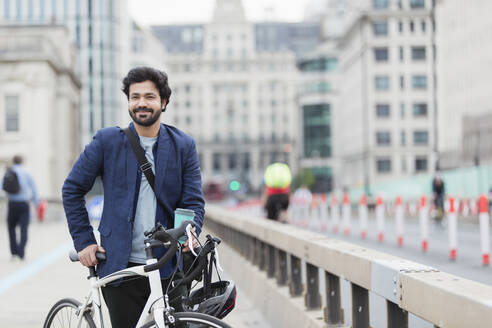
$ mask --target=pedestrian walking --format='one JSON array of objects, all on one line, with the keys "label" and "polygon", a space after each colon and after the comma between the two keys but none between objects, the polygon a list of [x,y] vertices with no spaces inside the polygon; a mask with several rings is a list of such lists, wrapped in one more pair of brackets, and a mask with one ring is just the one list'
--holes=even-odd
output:
[{"label": "pedestrian walking", "polygon": [[[160,118],[170,100],[171,92],[166,73],[150,67],[139,67],[131,70],[123,80],[123,90],[128,100],[128,112],[133,121],[128,128],[110,127],[98,131],[74,165],[63,186],[63,202],[70,233],[81,262],[85,266],[97,266],[97,276],[103,277],[121,269],[147,263],[144,248],[144,232],[159,223],[168,228],[174,228],[174,211],[178,208],[193,210],[196,227],[196,235],[200,233],[203,222],[204,210],[199,162],[194,140],[177,128],[160,123]],[[138,279],[133,278],[103,287],[103,295],[109,311],[112,327],[135,327],[150,292],[148,280],[142,277]],[[98,229],[101,237],[101,245],[97,244],[89,220],[84,198],[98,176],[102,177],[104,192],[104,208]],[[183,277],[182,272],[172,276],[177,261],[169,261],[160,270],[163,291],[175,280]],[[178,311],[183,310],[180,297],[189,293],[186,285],[180,285],[170,293],[170,304]],[[106,261],[99,263],[95,257],[96,251],[106,252]],[[155,255],[160,258],[165,252],[161,249],[155,249]],[[187,239],[182,252],[190,251]],[[196,239],[192,238],[193,247],[199,246]]]},{"label": "pedestrian walking", "polygon": [[435,213],[434,216],[434,220],[437,226],[442,228],[442,220],[444,216],[444,211],[445,189],[445,184],[443,180],[440,175],[441,174],[437,174],[432,181],[432,187],[433,197],[434,209]]},{"label": "pedestrian walking", "polygon": [[[35,206],[39,207],[39,201],[36,186],[31,175],[23,165],[23,159],[20,155],[13,156],[13,164],[6,172],[2,179],[1,185],[3,190],[7,193],[8,203],[7,222],[11,256],[13,261],[18,258],[22,260],[25,258],[25,249],[28,239],[28,228],[30,220],[30,201],[32,200]],[[19,230],[19,238],[17,238],[17,230]]]}]

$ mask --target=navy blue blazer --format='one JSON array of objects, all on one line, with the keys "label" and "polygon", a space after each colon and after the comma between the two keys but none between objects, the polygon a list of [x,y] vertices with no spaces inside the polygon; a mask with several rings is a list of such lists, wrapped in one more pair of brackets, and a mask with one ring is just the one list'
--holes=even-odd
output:
[{"label": "navy blue blazer", "polygon": [[[63,202],[69,229],[76,250],[80,251],[91,244],[97,244],[88,217],[84,197],[92,187],[97,176],[101,176],[104,189],[104,206],[99,229],[102,247],[106,250],[107,260],[100,263],[97,268],[98,275],[102,277],[127,267],[131,250],[133,224],[141,177],[141,171],[132,148],[123,131],[118,127],[100,129],[92,140],[85,148],[66,179],[62,188]],[[194,210],[197,233],[200,233],[204,215],[204,203],[201,186],[201,177],[198,157],[194,141],[191,137],[174,127],[161,124],[154,152],[155,172],[155,192],[163,206],[157,202],[156,221],[167,227],[167,218],[173,218],[175,208],[184,208]],[[161,269],[161,276],[167,277],[171,272],[174,265],[170,264]],[[129,128],[137,134],[132,122]]]}]

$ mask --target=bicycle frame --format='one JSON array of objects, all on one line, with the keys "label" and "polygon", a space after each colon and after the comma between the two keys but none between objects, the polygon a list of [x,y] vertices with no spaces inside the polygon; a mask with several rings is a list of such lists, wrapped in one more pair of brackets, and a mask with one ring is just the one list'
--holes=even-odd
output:
[{"label": "bicycle frame", "polygon": [[[143,271],[145,265],[141,265],[120,270],[100,279],[94,276],[89,278],[90,284],[90,291],[78,311],[77,327],[80,327],[83,319],[83,314],[89,309],[91,309],[93,304],[95,305],[94,314],[94,322],[97,328],[104,328],[104,322],[102,314],[101,291],[101,287],[121,278],[139,275],[149,277],[150,288],[151,292],[140,317],[136,327],[140,327],[148,321],[151,311],[158,328],[165,328],[164,312],[166,308],[161,282],[159,270],[155,270],[148,272]],[[154,258],[146,260],[147,264],[152,264],[158,261]]]}]

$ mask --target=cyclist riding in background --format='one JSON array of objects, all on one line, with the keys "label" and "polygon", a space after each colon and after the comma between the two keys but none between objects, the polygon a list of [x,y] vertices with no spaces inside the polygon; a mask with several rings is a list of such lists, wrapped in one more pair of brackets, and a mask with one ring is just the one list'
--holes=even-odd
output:
[{"label": "cyclist riding in background", "polygon": [[290,170],[287,164],[283,163],[273,163],[268,166],[264,175],[265,188],[263,196],[264,202],[264,207],[267,212],[267,219],[276,220],[282,222],[287,222],[287,211],[289,204],[290,183],[292,179]]},{"label": "cyclist riding in background", "polygon": [[444,208],[445,190],[445,186],[444,182],[440,176],[441,175],[436,175],[432,182],[433,199],[435,210],[435,214],[434,218],[437,225],[442,225],[442,219],[444,215]]}]

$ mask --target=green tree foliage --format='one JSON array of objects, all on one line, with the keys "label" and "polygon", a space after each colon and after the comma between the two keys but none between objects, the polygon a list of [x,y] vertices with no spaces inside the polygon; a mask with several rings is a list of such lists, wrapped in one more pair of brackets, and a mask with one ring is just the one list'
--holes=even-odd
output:
[{"label": "green tree foliage", "polygon": [[314,185],[315,181],[315,176],[312,170],[308,168],[304,168],[299,171],[296,175],[293,180],[292,186],[294,190],[298,188],[302,185],[306,185],[309,189]]}]

